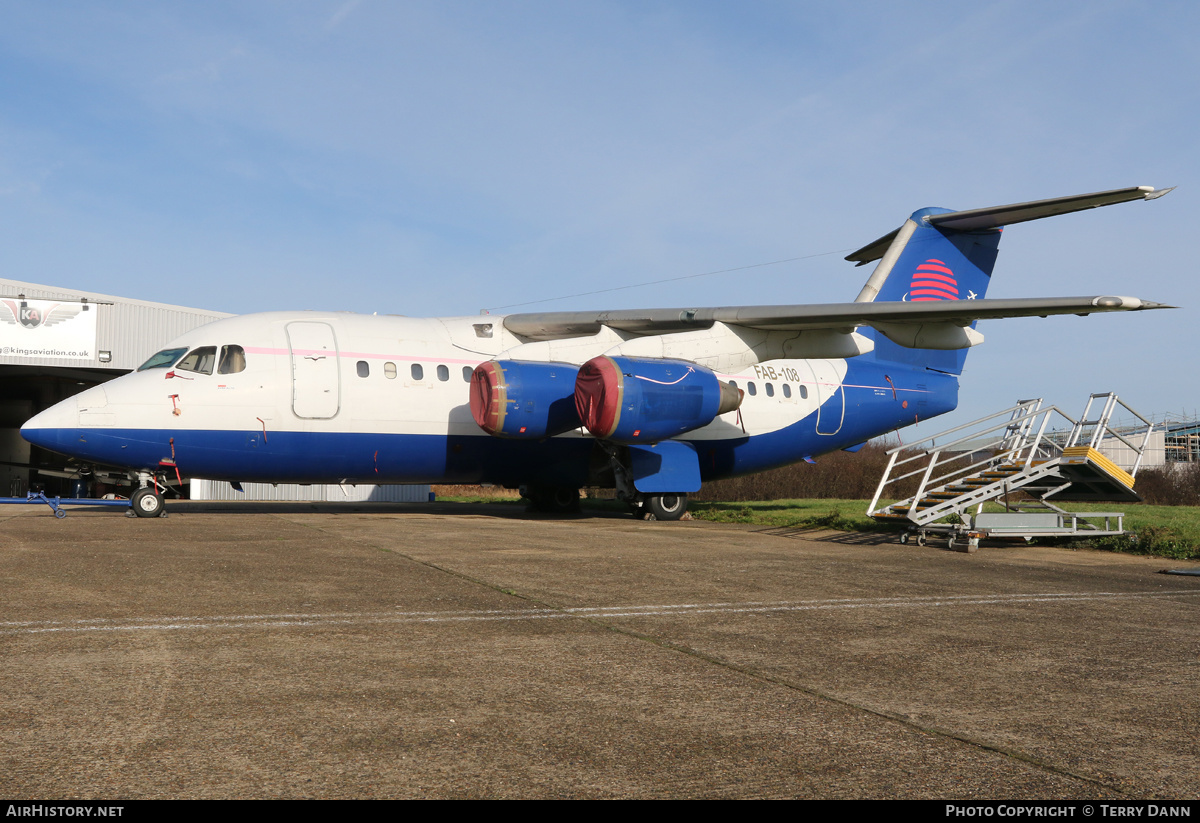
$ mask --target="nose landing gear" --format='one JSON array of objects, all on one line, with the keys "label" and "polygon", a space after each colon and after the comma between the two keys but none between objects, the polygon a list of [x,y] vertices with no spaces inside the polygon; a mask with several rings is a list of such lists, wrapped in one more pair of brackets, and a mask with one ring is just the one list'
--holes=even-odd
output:
[{"label": "nose landing gear", "polygon": [[166,517],[164,499],[158,483],[152,474],[139,471],[136,482],[141,486],[135,490],[131,496],[131,510],[134,515],[141,518],[160,517]]},{"label": "nose landing gear", "polygon": [[153,487],[147,487],[136,490],[131,499],[133,513],[138,517],[158,517],[164,515],[164,499]]}]

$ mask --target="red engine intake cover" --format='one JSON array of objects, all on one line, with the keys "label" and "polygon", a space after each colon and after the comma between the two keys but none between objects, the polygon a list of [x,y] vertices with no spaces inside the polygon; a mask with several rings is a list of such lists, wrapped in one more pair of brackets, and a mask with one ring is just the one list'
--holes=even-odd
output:
[{"label": "red engine intake cover", "polygon": [[503,373],[499,364],[493,360],[479,365],[472,374],[469,405],[473,416],[478,425],[487,432],[494,434],[502,430],[506,408],[506,400]]},{"label": "red engine intake cover", "polygon": [[618,422],[623,395],[623,381],[621,372],[612,359],[606,356],[600,356],[588,361],[581,367],[576,380],[575,399],[576,409],[583,424],[594,436],[603,439],[611,436]]}]

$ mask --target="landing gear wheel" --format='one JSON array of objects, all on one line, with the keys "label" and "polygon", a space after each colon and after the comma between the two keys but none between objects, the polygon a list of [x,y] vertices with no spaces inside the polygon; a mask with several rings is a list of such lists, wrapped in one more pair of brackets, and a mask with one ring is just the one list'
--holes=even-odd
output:
[{"label": "landing gear wheel", "polygon": [[652,495],[645,497],[644,510],[656,520],[667,521],[680,520],[687,510],[687,493],[670,493],[658,495]]},{"label": "landing gear wheel", "polygon": [[155,489],[147,487],[138,489],[131,498],[132,509],[136,516],[145,518],[161,516],[164,508],[164,500],[162,496],[156,493]]},{"label": "landing gear wheel", "polygon": [[902,532],[898,538],[898,542],[903,545],[909,544],[910,539],[910,534],[907,532]]},{"label": "landing gear wheel", "polygon": [[565,513],[578,511],[580,507],[579,501],[580,497],[578,489],[563,487],[553,487],[546,496],[549,506],[549,510],[560,513]]},{"label": "landing gear wheel", "polygon": [[523,495],[528,498],[532,509],[541,512],[556,514],[562,514],[575,512],[579,511],[579,490],[569,487],[531,486],[522,490]]}]

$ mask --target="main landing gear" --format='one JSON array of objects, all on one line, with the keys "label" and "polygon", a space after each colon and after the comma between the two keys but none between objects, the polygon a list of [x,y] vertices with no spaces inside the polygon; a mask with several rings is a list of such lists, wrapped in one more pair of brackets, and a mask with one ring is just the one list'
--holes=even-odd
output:
[{"label": "main landing gear", "polygon": [[664,521],[675,521],[681,519],[687,510],[688,494],[680,493],[642,495],[642,509],[648,519]]},{"label": "main landing gear", "polygon": [[[596,441],[603,452],[595,455],[592,467],[593,478],[600,481],[601,486],[608,486],[602,461],[607,457],[607,468],[611,473],[617,499],[630,507],[635,518],[664,521],[678,521],[686,515],[689,495],[685,492],[642,492],[637,490],[629,464],[628,449],[603,441]],[[566,514],[579,512],[579,488],[572,486],[558,486],[538,484],[527,484],[520,487],[521,496],[528,500],[530,511],[554,514]]]},{"label": "main landing gear", "polygon": [[[618,498],[628,504],[635,516],[649,520],[668,521],[679,521],[687,511],[688,497],[685,493],[642,494],[635,491],[630,495],[618,490]],[[561,515],[578,513],[580,509],[578,489],[567,487],[537,486],[522,486],[520,494],[529,501],[529,511]],[[135,495],[135,512],[139,504]]]},{"label": "main landing gear", "polygon": [[544,513],[555,514],[562,514],[575,513],[579,511],[579,489],[570,487],[558,486],[529,485],[521,487],[520,492],[529,502],[531,510]]},{"label": "main landing gear", "polygon": [[649,520],[670,521],[680,520],[687,512],[688,495],[684,492],[663,492],[645,493],[637,491],[631,472],[626,463],[627,455],[613,445],[601,442],[601,446],[605,449],[609,459],[609,466],[613,474],[617,498],[630,506],[634,516]]}]

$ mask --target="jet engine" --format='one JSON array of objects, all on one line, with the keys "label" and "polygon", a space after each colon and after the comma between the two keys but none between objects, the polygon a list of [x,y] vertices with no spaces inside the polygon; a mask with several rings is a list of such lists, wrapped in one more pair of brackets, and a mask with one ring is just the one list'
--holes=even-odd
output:
[{"label": "jet engine", "polygon": [[579,427],[581,423],[575,409],[574,392],[578,367],[567,363],[494,360],[478,365],[472,375],[470,393],[470,409],[477,424],[490,434],[501,437],[537,439],[562,433]]},{"label": "jet engine", "polygon": [[579,369],[574,395],[578,417],[595,437],[620,443],[652,443],[673,437],[709,424],[719,415],[738,409],[742,399],[741,391],[719,380],[711,370],[697,364],[679,360],[599,356],[588,361]]}]

